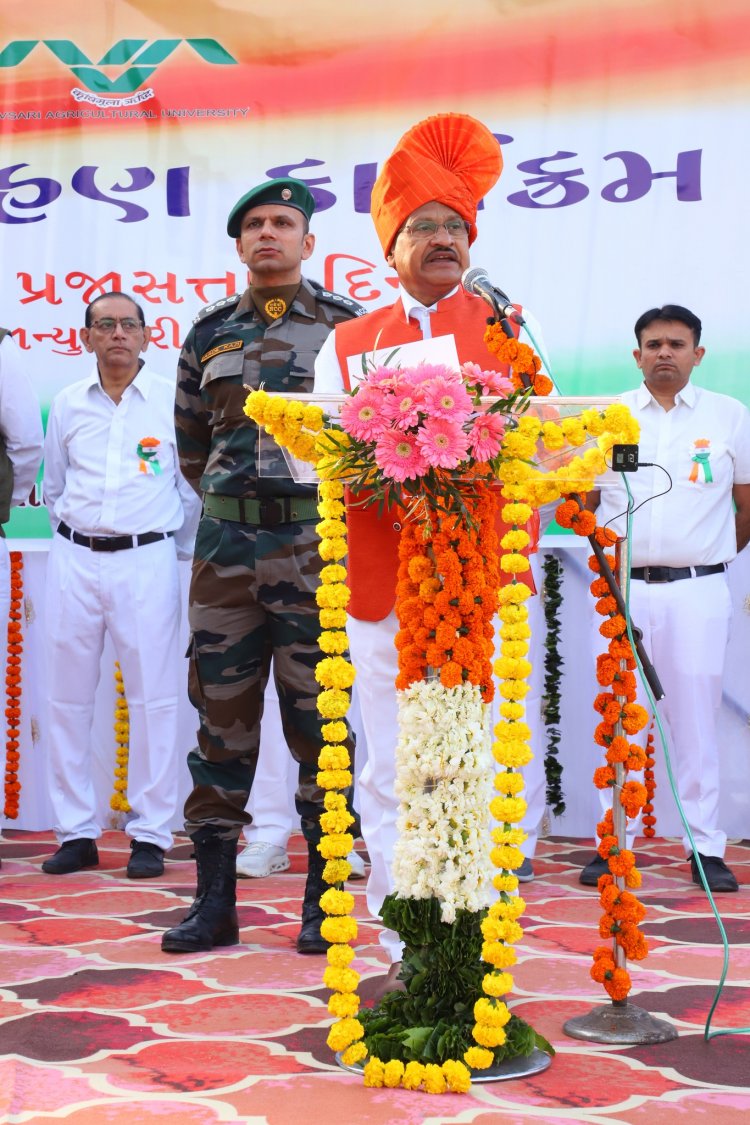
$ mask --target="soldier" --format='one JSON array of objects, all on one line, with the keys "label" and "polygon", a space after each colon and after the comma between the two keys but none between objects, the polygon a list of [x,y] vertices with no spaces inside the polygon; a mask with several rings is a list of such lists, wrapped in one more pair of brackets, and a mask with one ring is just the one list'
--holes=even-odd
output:
[{"label": "soldier", "polygon": [[163,935],[162,948],[168,952],[187,952],[238,943],[235,860],[238,834],[251,817],[244,811],[256,768],[263,698],[272,656],[285,740],[300,768],[296,802],[308,848],[308,871],[297,950],[301,953],[324,953],[328,945],[320,935],[323,860],[318,851],[323,795],[315,780],[321,739],[314,671],[318,656],[318,612],[315,595],[321,563],[315,526],[318,519],[314,486],[300,483],[289,475],[279,448],[242,413],[248,387],[304,394],[312,390],[314,359],[333,326],[360,313],[358,305],[301,277],[301,264],[313,253],[314,239],[308,228],[315,202],[303,182],[282,177],[253,188],[240,199],[229,215],[227,230],[249,272],[249,289],[207,308],[197,317],[181,352],[175,412],[181,466],[187,479],[203,497],[203,514],[197,536],[190,594],[189,695],[199,714],[198,746],[187,758],[195,786],[185,805],[186,828],[194,843],[198,872],[197,896],[184,921]]}]

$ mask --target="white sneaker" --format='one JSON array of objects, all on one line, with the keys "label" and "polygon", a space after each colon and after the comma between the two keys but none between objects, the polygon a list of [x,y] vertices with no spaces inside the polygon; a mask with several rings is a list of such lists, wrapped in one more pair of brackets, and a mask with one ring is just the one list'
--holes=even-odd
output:
[{"label": "white sneaker", "polygon": [[351,867],[351,871],[349,876],[349,880],[360,880],[365,879],[366,875],[365,864],[364,860],[360,854],[353,849],[346,857]]},{"label": "white sneaker", "polygon": [[239,877],[262,878],[274,873],[283,871],[289,868],[290,861],[285,848],[262,841],[256,841],[247,845],[237,857],[236,864],[236,872]]}]

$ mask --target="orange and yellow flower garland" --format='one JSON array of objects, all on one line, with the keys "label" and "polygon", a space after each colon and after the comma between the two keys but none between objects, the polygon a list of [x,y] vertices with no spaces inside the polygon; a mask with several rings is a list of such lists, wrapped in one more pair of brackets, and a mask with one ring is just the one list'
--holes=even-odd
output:
[{"label": "orange and yellow flower garland", "polygon": [[654,749],[654,721],[652,720],[648,735],[646,749],[646,760],[644,770],[644,782],[647,793],[647,800],[643,807],[642,815],[643,833],[646,838],[653,838],[655,834],[656,819],[653,802],[656,785],[654,769],[655,764]]},{"label": "orange and yellow flower garland", "polygon": [[492,490],[478,480],[473,486],[475,494],[467,502],[475,529],[473,534],[468,531],[464,521],[455,514],[435,513],[430,521],[405,520],[400,537],[396,605],[400,628],[395,640],[399,656],[398,691],[426,678],[428,668],[434,669],[445,688],[468,682],[480,687],[483,700],[489,703],[494,693],[491,662],[495,592],[499,584],[497,566],[497,538],[494,528],[495,499]]},{"label": "orange and yellow flower garland", "polygon": [[110,799],[110,807],[116,812],[129,813],[131,807],[127,798],[129,751],[129,713],[123,678],[119,662],[115,661],[115,686],[116,692],[114,729],[117,748],[114,772],[113,794]]},{"label": "orange and yellow flower garland", "polygon": [[[316,705],[324,722],[320,730],[325,741],[319,756],[317,782],[325,792],[319,849],[326,862],[322,877],[330,886],[320,899],[326,917],[321,926],[321,934],[329,943],[324,983],[332,991],[328,1007],[335,1019],[326,1042],[350,1066],[366,1057],[362,1026],[356,1018],[361,1003],[356,991],[360,976],[351,966],[358,926],[352,915],[355,899],[343,886],[352,869],[346,858],[354,844],[348,829],[354,821],[348,809],[345,794],[352,784],[351,762],[345,744],[349,732],[345,721],[355,672],[345,655],[348,645],[345,629],[349,596],[343,560],[347,554],[342,483],[334,479],[320,482],[318,512],[322,521],[315,527],[320,537],[319,552],[325,564],[316,594],[321,628],[320,645],[323,655],[316,668],[316,678],[321,686]],[[302,460],[319,465],[324,422],[323,413],[319,407],[277,397],[260,390],[251,393],[246,400],[245,413],[274,436],[278,444]]]},{"label": "orange and yellow flower garland", "polygon": [[[496,355],[501,362],[510,368],[510,376],[516,390],[520,390],[530,386],[535,396],[548,396],[554,387],[548,376],[541,372],[542,362],[530,346],[513,337],[508,337],[500,323],[489,324],[485,331],[484,340],[490,352]],[[523,376],[527,377],[528,383],[524,382]]]},{"label": "orange and yellow flower garland", "polygon": [[318,848],[326,862],[322,876],[330,886],[321,898],[321,906],[327,916],[321,926],[322,936],[331,943],[327,952],[328,966],[324,974],[324,983],[332,991],[327,1007],[336,1020],[329,1032],[327,1043],[331,1049],[342,1054],[342,1060],[349,1066],[360,1061],[368,1054],[362,1040],[364,1029],[356,1017],[361,1005],[357,990],[360,975],[350,966],[355,953],[351,944],[357,937],[357,923],[353,917],[354,897],[343,886],[351,870],[347,857],[353,846],[353,836],[347,831],[354,819],[348,809],[345,794],[352,784],[351,762],[346,744],[348,729],[344,719],[349,707],[354,670],[346,656],[348,645],[345,629],[349,591],[345,583],[346,569],[342,562],[347,553],[342,484],[337,481],[323,481],[320,486],[318,510],[321,520],[316,529],[320,537],[319,553],[326,564],[321,572],[321,584],[316,592],[321,628],[320,646],[324,655],[316,666],[316,679],[322,685],[316,706],[324,721],[321,732],[325,741],[319,756],[317,782],[325,792],[325,811],[321,817],[322,838]]},{"label": "orange and yellow flower garland", "polygon": [[[528,659],[530,632],[526,602],[532,591],[520,578],[531,566],[524,552],[531,540],[526,526],[532,514],[532,507],[521,501],[526,464],[535,456],[536,420],[521,418],[516,429],[505,434],[502,448],[507,460],[501,468],[503,505],[501,518],[509,528],[501,538],[500,568],[511,577],[511,582],[499,589],[500,653],[493,666],[503,701],[499,706],[500,720],[495,726],[492,752],[498,768],[493,784],[498,794],[491,802],[490,811],[498,825],[492,831],[491,861],[498,870],[492,882],[499,895],[482,924],[483,943],[482,958],[492,969],[483,977],[482,986],[485,997],[475,1005],[474,1037],[478,1045],[466,1051],[465,1060],[473,1069],[485,1069],[493,1063],[493,1049],[505,1042],[505,1027],[511,1016],[503,997],[513,990],[514,980],[508,970],[518,959],[513,947],[523,935],[519,919],[525,911],[525,901],[517,894],[518,878],[514,873],[524,860],[520,847],[527,835],[519,826],[528,808],[521,794],[526,786],[521,769],[531,761],[530,729],[523,719],[531,665]],[[497,355],[506,362],[512,362],[506,351]],[[527,347],[532,363],[538,358]]]},{"label": "orange and yellow flower garland", "polygon": [[[503,516],[513,525],[502,541],[507,553],[503,566],[515,579],[501,597],[508,650],[502,653],[505,703],[500,708],[506,723],[498,726],[495,755],[505,768],[495,783],[501,795],[493,804],[493,812],[503,825],[495,831],[493,860],[504,870],[494,879],[501,896],[482,926],[485,940],[483,956],[494,969],[483,981],[484,996],[475,1005],[474,1037],[478,1046],[467,1050],[466,1061],[471,1066],[487,1066],[493,1049],[504,1041],[504,1026],[511,1016],[501,999],[512,985],[512,977],[504,970],[516,960],[511,945],[522,933],[517,921],[525,905],[507,894],[518,886],[512,869],[523,861],[518,847],[525,835],[515,826],[523,818],[525,803],[517,796],[523,788],[523,776],[514,770],[530,758],[527,727],[519,721],[523,716],[524,681],[530,667],[525,659],[525,601],[531,591],[514,577],[530,565],[521,552],[529,541],[525,531],[519,524],[526,500],[536,505],[571,490],[570,479],[574,475],[577,486],[605,469],[604,453],[614,441],[628,440],[632,433],[632,418],[626,409],[615,406],[604,412],[590,410],[580,419],[565,419],[559,424],[522,418],[509,443],[509,459],[502,468],[503,495],[512,502]],[[462,1063],[449,1060],[451,1077],[439,1068],[370,1059],[365,1069],[366,1084],[423,1088],[435,1093],[446,1088],[468,1088],[467,1073]],[[298,403],[294,420],[289,419],[283,403],[275,402],[272,433],[296,455],[305,457],[304,447],[317,440],[319,471],[334,476],[338,448],[347,437],[331,430],[321,435],[322,421],[301,425],[301,407]],[[344,1062],[366,1055],[355,1007],[356,972],[347,968],[354,951],[345,947],[344,962],[334,968],[348,971],[339,992],[343,1000],[340,1023],[334,1026],[329,1042],[334,1049],[344,1051]],[[560,449],[564,444],[579,445],[592,436],[598,445],[570,462],[558,475],[538,473],[525,459],[523,451],[542,437],[547,448]],[[428,553],[414,542],[401,577],[406,600],[420,592],[433,600],[439,593],[425,561]],[[417,625],[401,632],[401,674],[417,682],[426,667],[426,639]],[[263,423],[264,409],[257,393],[249,397],[246,413]],[[345,915],[347,905],[342,898],[330,912],[336,920]],[[347,847],[338,842],[333,856],[338,863],[351,845],[348,836]],[[442,648],[443,666],[452,664],[453,649]],[[465,666],[460,679],[468,678]],[[439,646],[433,655],[442,656]]]},{"label": "orange and yellow flower garland", "polygon": [[[597,679],[600,686],[609,689],[598,694],[593,705],[602,718],[595,730],[595,742],[605,748],[606,765],[595,769],[594,782],[601,789],[615,786],[615,765],[620,763],[626,771],[642,771],[646,763],[646,752],[616,731],[618,724],[627,736],[635,734],[648,724],[648,713],[636,701],[635,660],[627,633],[627,626],[605,579],[599,576],[591,583],[591,592],[597,600],[596,609],[605,619],[599,630],[608,640],[608,651],[597,658]],[[620,946],[629,960],[642,960],[649,950],[639,926],[646,911],[632,891],[642,885],[633,850],[622,847],[614,832],[613,814],[610,808],[597,827],[599,855],[608,862],[609,873],[599,878],[600,901],[604,912],[600,920],[599,934]],[[591,977],[603,986],[613,1001],[624,1001],[633,983],[627,969],[616,966],[612,947],[599,947],[595,951]],[[572,528],[579,535],[593,535],[604,550],[614,545],[617,537],[612,530],[597,527],[593,513],[586,512],[577,498],[570,498],[559,506],[556,517],[560,526]],[[628,818],[635,819],[647,803],[647,788],[636,780],[625,780],[615,799],[619,800]],[[600,576],[601,568],[595,554],[589,558],[589,568]],[[615,569],[615,556],[604,555],[611,570]]]},{"label": "orange and yellow flower garland", "polygon": [[20,763],[20,738],[22,659],[23,647],[22,618],[21,609],[23,597],[23,557],[21,552],[13,551],[10,555],[10,580],[11,594],[7,636],[6,693],[6,760],[4,786],[4,814],[9,820],[18,818],[21,787],[18,774]]}]

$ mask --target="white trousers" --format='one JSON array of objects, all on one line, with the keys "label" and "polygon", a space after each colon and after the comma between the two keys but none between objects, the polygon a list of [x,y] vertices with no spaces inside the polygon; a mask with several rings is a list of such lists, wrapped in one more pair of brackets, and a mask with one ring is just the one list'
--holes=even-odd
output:
[{"label": "white trousers", "polygon": [[[393,891],[392,863],[397,834],[398,801],[395,794],[395,748],[398,736],[396,680],[398,659],[394,641],[398,625],[395,611],[382,621],[370,622],[349,618],[347,625],[352,659],[357,671],[357,686],[362,725],[367,745],[367,760],[359,779],[359,805],[363,836],[372,863],[366,891],[368,910],[377,918],[385,897]],[[523,851],[532,858],[545,804],[545,790],[542,729],[540,711],[541,687],[543,680],[543,616],[539,596],[527,600],[532,634],[531,658],[534,682],[526,701],[527,717],[532,730],[534,759],[524,771],[528,808],[523,827],[530,834]],[[400,960],[403,947],[394,931],[381,929],[380,942],[392,962]],[[535,579],[539,590],[539,562],[533,556]],[[493,724],[496,720],[497,703],[493,703]]]},{"label": "white trousers", "polygon": [[[180,591],[174,538],[115,552],[94,552],[55,533],[49,554],[46,593],[49,747],[49,783],[56,833],[61,843],[78,838],[97,838],[102,830],[96,819],[96,801],[92,777],[91,729],[105,633],[109,633],[121,669],[129,711],[130,741],[127,796],[133,811],[125,829],[130,837],[169,849],[173,839],[169,825],[175,815],[178,784],[177,714],[182,664],[179,648]],[[117,744],[112,735],[113,763]]]},{"label": "white trousers", "polygon": [[[635,624],[643,633],[643,643],[665,691],[665,697],[658,705],[659,714],[665,721],[679,798],[699,853],[723,858],[727,834],[719,829],[719,752],[717,720],[722,697],[722,683],[731,616],[731,597],[724,573],[664,583],[647,583],[639,579],[630,582],[630,613]],[[603,810],[611,806],[611,798],[606,791],[599,792]],[[639,682],[638,702],[652,712]],[[686,856],[692,851],[688,836],[682,836]],[[606,642],[599,633],[599,651],[604,651]],[[648,726],[638,740],[644,746]],[[659,754],[659,738],[656,732],[655,743]],[[628,832],[629,846],[634,837]]]},{"label": "white trousers", "polygon": [[296,811],[295,798],[298,781],[298,766],[287,747],[282,728],[277,694],[273,677],[273,661],[265,690],[259,754],[251,793],[246,807],[254,821],[242,830],[247,843],[262,841],[286,849],[294,825],[299,826],[299,816]]}]

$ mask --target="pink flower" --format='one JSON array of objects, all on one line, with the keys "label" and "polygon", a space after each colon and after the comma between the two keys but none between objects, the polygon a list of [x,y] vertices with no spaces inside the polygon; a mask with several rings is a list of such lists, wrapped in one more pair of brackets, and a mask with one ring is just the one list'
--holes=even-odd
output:
[{"label": "pink flower", "polygon": [[456,373],[450,377],[438,376],[430,381],[425,388],[425,411],[433,418],[455,419],[459,423],[468,415],[472,408],[471,398],[461,379]]},{"label": "pink flower", "polygon": [[469,447],[475,460],[482,462],[492,460],[499,452],[505,428],[505,421],[501,415],[486,413],[479,416],[474,422],[468,434],[469,442]]},{"label": "pink flower", "polygon": [[367,371],[365,378],[363,381],[364,385],[368,384],[378,386],[391,383],[400,377],[401,372],[396,368],[379,365],[375,368]]},{"label": "pink flower", "polygon": [[396,481],[403,481],[407,479],[415,479],[424,474],[428,467],[416,443],[415,435],[395,429],[389,429],[384,431],[376,441],[374,455],[376,463],[386,476]]},{"label": "pink flower", "polygon": [[404,369],[404,374],[416,385],[427,383],[435,379],[440,378],[451,380],[459,378],[456,372],[452,369],[444,365],[430,364],[425,363],[419,365],[415,368]]},{"label": "pink flower", "polygon": [[496,371],[484,370],[477,364],[469,362],[462,365],[461,370],[464,379],[470,386],[475,387],[482,395],[506,397],[510,396],[513,390],[512,382],[509,377]]},{"label": "pink flower", "polygon": [[376,439],[388,423],[383,410],[383,395],[380,389],[363,384],[341,407],[340,418],[342,426],[347,433],[355,439],[367,441]]},{"label": "pink flower", "polygon": [[405,429],[418,425],[419,421],[420,410],[424,410],[424,396],[422,388],[413,386],[408,380],[398,380],[384,404],[384,409],[387,417],[400,429]]},{"label": "pink flower", "polygon": [[483,381],[482,386],[483,394],[488,395],[496,395],[502,397],[509,397],[513,392],[514,388],[511,379],[507,376],[501,373],[494,371],[483,371],[482,374]]},{"label": "pink flower", "polygon": [[468,436],[462,429],[459,423],[449,418],[428,418],[423,427],[417,435],[417,443],[425,460],[431,467],[454,468],[465,459],[468,451]]}]

